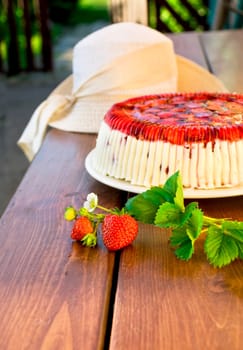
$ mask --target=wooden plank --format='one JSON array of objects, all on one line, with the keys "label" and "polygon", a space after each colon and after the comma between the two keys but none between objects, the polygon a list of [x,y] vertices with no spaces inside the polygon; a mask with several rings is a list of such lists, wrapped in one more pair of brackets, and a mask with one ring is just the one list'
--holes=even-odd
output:
[{"label": "wooden plank", "polygon": [[[243,342],[241,337],[243,321],[243,293],[242,282],[243,266],[240,260],[222,269],[216,269],[209,265],[203,250],[203,238],[199,241],[196,247],[196,253],[189,262],[178,261],[168,244],[169,232],[147,225],[140,224],[139,235],[132,247],[126,249],[121,253],[110,345],[111,350],[127,349],[126,350],[137,348],[141,350],[146,349],[226,349],[230,348],[237,349],[243,348]],[[235,198],[199,200],[199,204],[207,215],[218,217],[229,217],[234,219],[243,220],[243,196]],[[198,62],[204,62],[204,57],[202,49],[196,50],[193,39],[190,44],[178,36],[174,42],[179,44],[175,50],[181,54]],[[224,65],[225,69],[232,64],[226,59]],[[196,33],[194,40],[198,41]],[[193,33],[188,38],[193,38]]]},{"label": "wooden plank", "polygon": [[[239,349],[243,346],[241,334],[243,321],[242,280],[243,267],[241,262],[237,261],[233,265],[223,269],[217,270],[209,265],[204,254],[202,240],[197,244],[195,256],[188,263],[177,260],[168,244],[168,233],[148,225],[140,225],[139,235],[132,247],[123,251],[121,257],[117,291],[116,296],[110,349],[134,349],[134,343],[138,349],[213,349]],[[228,216],[233,214],[229,207],[223,211]],[[216,200],[209,205],[215,208],[220,203]],[[241,197],[238,204],[243,207],[243,198]],[[243,218],[241,212],[241,216],[236,215],[236,218]],[[203,204],[207,209],[207,202]]]},{"label": "wooden plank", "polygon": [[243,43],[243,30],[221,30],[223,31],[211,32],[206,32],[202,35],[201,39],[213,73],[222,80],[226,87],[232,92],[243,92],[243,62],[242,58],[243,52],[243,46],[238,43]]},{"label": "wooden plank", "polygon": [[67,133],[55,130],[51,130],[45,141],[41,150],[32,163],[0,221],[0,243],[1,247],[0,266],[0,349],[102,349],[104,345],[114,264],[114,254],[107,251],[99,240],[99,248],[85,248],[70,240],[71,223],[65,221],[63,217],[64,209],[69,205],[81,206],[88,193],[94,192],[101,196],[101,203],[105,206],[120,206],[120,197],[122,192],[106,187],[91,179],[84,169],[84,159],[95,143],[95,136]]}]

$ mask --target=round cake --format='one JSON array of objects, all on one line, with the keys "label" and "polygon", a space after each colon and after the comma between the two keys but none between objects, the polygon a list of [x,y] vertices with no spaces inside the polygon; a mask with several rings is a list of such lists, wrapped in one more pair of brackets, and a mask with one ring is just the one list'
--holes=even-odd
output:
[{"label": "round cake", "polygon": [[93,168],[100,174],[127,181],[134,185],[149,187],[163,185],[168,177],[178,170],[181,174],[184,188],[210,189],[234,186],[243,184],[243,94],[217,93],[167,93],[167,94],[143,96],[127,100],[113,105],[104,118],[99,131],[93,159]]}]

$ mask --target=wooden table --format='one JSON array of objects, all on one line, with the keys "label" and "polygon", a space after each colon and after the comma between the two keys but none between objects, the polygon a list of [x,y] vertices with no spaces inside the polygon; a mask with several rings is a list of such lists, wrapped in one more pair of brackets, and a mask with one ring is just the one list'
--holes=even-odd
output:
[{"label": "wooden table", "polygon": [[[243,261],[237,261],[222,269],[216,269],[210,266],[205,257],[202,242],[197,245],[196,253],[188,263],[177,260],[168,244],[168,234],[158,228],[142,224],[139,228],[139,234],[133,245],[119,253],[107,252],[101,241],[95,249],[84,248],[69,238],[71,224],[63,219],[64,208],[69,205],[81,206],[88,193],[95,192],[101,197],[102,204],[109,207],[122,206],[127,197],[127,193],[103,185],[90,177],[84,168],[84,159],[95,144],[95,135],[69,133],[51,129],[41,149],[29,168],[0,221],[0,349],[59,349],[110,349],[114,350],[145,349],[153,350],[162,349],[243,349]],[[201,34],[190,33],[171,36],[177,52],[208,68],[221,79],[231,91],[243,92],[243,30],[233,31],[210,32]],[[200,200],[199,205],[207,215],[243,220],[243,196],[229,198]]]}]

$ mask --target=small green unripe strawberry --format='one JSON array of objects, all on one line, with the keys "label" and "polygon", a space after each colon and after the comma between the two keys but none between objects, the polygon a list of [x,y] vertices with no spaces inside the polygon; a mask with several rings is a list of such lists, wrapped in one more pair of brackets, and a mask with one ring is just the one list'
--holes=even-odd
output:
[{"label": "small green unripe strawberry", "polygon": [[67,221],[71,221],[75,219],[77,215],[76,211],[71,205],[69,208],[68,206],[65,210],[64,217]]}]

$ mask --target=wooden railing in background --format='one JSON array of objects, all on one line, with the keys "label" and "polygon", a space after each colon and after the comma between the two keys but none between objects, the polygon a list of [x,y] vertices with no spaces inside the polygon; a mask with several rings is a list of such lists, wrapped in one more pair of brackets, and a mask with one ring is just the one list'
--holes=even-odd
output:
[{"label": "wooden railing in background", "polygon": [[138,23],[146,25],[148,25],[148,7],[150,0],[129,0],[131,1],[123,0],[110,0],[109,7],[110,5],[110,10],[111,18],[113,23],[121,22],[125,21]]},{"label": "wooden railing in background", "polygon": [[[46,0],[0,0],[0,71],[9,75],[15,75],[22,71],[51,71],[53,68],[51,34],[49,23],[48,3],[50,6],[50,1]],[[196,3],[189,0],[129,0],[110,0],[106,2],[110,8],[111,22],[131,21],[148,25],[162,32],[197,31],[201,31],[209,29],[208,22],[209,4],[209,0],[198,0]],[[41,42],[41,49],[38,56],[34,55],[32,43],[33,31],[38,32]]]},{"label": "wooden railing in background", "polygon": [[191,31],[208,29],[208,11],[209,5],[208,0],[200,0],[195,4],[188,0],[182,0],[178,1],[168,0],[110,0],[111,17],[113,22],[131,21],[151,26],[162,32]]},{"label": "wooden railing in background", "polygon": [[[155,15],[155,25],[156,29],[162,32],[185,31],[203,31],[208,29],[208,18],[209,0],[202,0],[194,4],[188,0],[181,0],[179,5],[179,2],[173,2],[169,0],[149,0],[149,7],[150,11],[154,9]],[[150,13],[149,17],[150,21],[153,19]],[[151,26],[151,22],[149,23]]]},{"label": "wooden railing in background", "polygon": [[[17,74],[22,71],[35,71],[39,70],[44,71],[51,71],[53,67],[52,55],[51,32],[49,27],[48,10],[48,0],[0,0],[0,72],[5,73],[10,76]],[[40,50],[39,57],[34,56],[32,41],[33,30],[39,33],[40,43]]]}]

